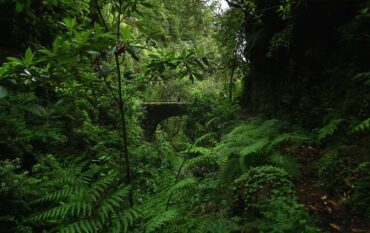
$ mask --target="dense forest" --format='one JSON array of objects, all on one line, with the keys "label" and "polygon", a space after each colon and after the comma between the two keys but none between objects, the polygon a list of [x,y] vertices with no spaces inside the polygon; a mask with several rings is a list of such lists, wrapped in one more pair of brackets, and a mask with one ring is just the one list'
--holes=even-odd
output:
[{"label": "dense forest", "polygon": [[333,233],[370,233],[370,0],[16,0],[0,0],[0,233],[41,233],[52,232],[75,233]]}]

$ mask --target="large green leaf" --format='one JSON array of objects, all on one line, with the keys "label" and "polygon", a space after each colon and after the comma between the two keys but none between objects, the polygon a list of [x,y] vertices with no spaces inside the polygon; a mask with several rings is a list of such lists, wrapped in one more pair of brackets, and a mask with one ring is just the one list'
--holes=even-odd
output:
[{"label": "large green leaf", "polygon": [[34,56],[32,51],[31,48],[28,48],[25,53],[24,60],[23,58],[23,63],[25,66],[29,66],[32,65]]},{"label": "large green leaf", "polygon": [[122,39],[125,41],[129,40],[131,36],[131,27],[129,25],[125,25],[122,30]]},{"label": "large green leaf", "polygon": [[7,92],[8,93],[6,88],[2,86],[0,86],[0,99],[1,99],[7,96]]}]

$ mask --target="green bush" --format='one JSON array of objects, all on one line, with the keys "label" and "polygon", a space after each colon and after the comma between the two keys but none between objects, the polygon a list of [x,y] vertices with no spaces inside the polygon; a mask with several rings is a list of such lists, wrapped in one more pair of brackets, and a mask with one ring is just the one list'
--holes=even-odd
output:
[{"label": "green bush", "polygon": [[284,142],[290,147],[296,146],[308,140],[308,137],[301,133],[286,127],[283,122],[274,119],[270,120],[265,120],[258,118],[252,118],[234,128],[230,133],[226,135],[222,141],[215,147],[215,151],[219,156],[219,163],[222,168],[221,177],[224,181],[231,181],[251,167],[264,165],[268,164],[283,168],[292,175],[298,175],[299,173],[296,161],[293,157],[281,150],[281,146]]},{"label": "green bush", "polygon": [[260,204],[264,202],[274,196],[285,196],[290,197],[294,196],[293,185],[288,174],[283,169],[271,166],[261,166],[250,169],[236,180],[235,179],[236,189],[236,194],[237,202],[239,203],[243,202],[244,204],[246,214],[253,213],[253,209]]}]

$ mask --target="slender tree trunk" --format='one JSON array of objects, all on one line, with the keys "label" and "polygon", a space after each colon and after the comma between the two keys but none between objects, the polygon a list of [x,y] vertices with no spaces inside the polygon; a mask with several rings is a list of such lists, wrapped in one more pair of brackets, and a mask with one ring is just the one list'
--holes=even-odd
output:
[{"label": "slender tree trunk", "polygon": [[234,66],[233,65],[232,69],[229,82],[229,99],[232,100],[233,88],[234,83],[233,82],[233,78],[236,67]]},{"label": "slender tree trunk", "polygon": [[[123,166],[122,166],[125,171],[126,175],[126,180],[127,184],[132,184],[131,170],[129,154],[128,146],[127,123],[125,117],[125,110],[123,94],[123,86],[121,69],[120,68],[119,53],[115,53],[116,72],[118,84],[118,106],[120,115],[121,127],[121,131],[120,133],[122,138],[123,150],[123,158],[122,160]],[[120,37],[121,12],[122,8],[123,1],[121,0],[119,2],[119,11],[117,19],[117,39],[121,38]],[[133,205],[133,193],[131,188],[129,195],[129,204],[131,208]],[[124,52],[122,56],[125,56]]]},{"label": "slender tree trunk", "polygon": [[[124,163],[123,167],[125,171],[126,175],[126,182],[130,185],[132,180],[131,175],[131,171],[129,155],[128,144],[127,127],[127,123],[125,117],[125,109],[122,91],[122,77],[120,67],[119,56],[117,53],[115,56],[118,85],[118,106],[120,115],[121,127],[121,133],[123,148],[123,154],[124,162],[122,161]],[[130,190],[129,199],[130,206],[133,206],[133,194]]]},{"label": "slender tree trunk", "polygon": [[91,0],[90,3],[89,8],[90,6],[90,16],[91,18],[93,23],[95,22],[100,23],[102,24],[106,32],[110,31],[109,30],[107,23],[104,18],[102,13],[102,9],[99,5],[98,0]]},{"label": "slender tree trunk", "polygon": [[[104,77],[104,81],[111,93],[113,98],[117,105],[119,111],[120,119],[120,126],[118,130],[121,138],[121,142],[122,148],[120,162],[125,174],[124,178],[128,185],[132,184],[132,180],[131,171],[129,151],[128,146],[128,142],[127,123],[125,117],[125,103],[123,93],[123,82],[121,69],[120,64],[120,53],[115,53],[115,61],[117,81],[118,86],[117,95],[114,94],[114,91]],[[90,15],[93,21],[97,22],[102,23],[106,32],[110,31],[109,30],[108,24],[103,16],[101,7],[99,5],[97,0],[92,0],[90,3]],[[120,30],[122,11],[123,0],[119,0],[119,11],[117,17],[116,27],[116,31],[117,43],[120,38]],[[133,205],[133,193],[131,188],[129,195],[129,204],[131,208]],[[122,56],[124,62],[125,52],[123,51]]]},{"label": "slender tree trunk", "polygon": [[95,23],[100,23],[100,19],[98,11],[99,8],[100,10],[97,0],[91,0],[89,4],[89,8],[90,16],[92,22],[92,26]]}]

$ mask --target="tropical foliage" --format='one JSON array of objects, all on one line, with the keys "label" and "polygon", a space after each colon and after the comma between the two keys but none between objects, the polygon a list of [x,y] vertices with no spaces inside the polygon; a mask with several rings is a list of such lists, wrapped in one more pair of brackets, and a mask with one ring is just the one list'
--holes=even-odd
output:
[{"label": "tropical foliage", "polygon": [[86,233],[188,233],[263,233],[370,232],[370,153],[369,36],[370,4],[364,0],[348,3],[324,1],[286,0],[206,0],[0,0],[0,168],[0,232],[30,233],[45,232]]}]

